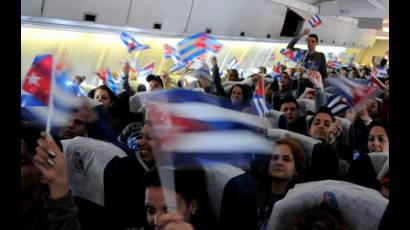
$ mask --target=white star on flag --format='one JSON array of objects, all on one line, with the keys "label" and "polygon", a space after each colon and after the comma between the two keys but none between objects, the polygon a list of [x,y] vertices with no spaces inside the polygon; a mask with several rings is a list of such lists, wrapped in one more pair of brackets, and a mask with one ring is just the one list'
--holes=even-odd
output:
[{"label": "white star on flag", "polygon": [[34,74],[33,73],[30,77],[29,75],[28,81],[29,79],[29,84],[31,85],[35,84],[33,85],[39,85],[39,82],[38,81],[42,78]]}]

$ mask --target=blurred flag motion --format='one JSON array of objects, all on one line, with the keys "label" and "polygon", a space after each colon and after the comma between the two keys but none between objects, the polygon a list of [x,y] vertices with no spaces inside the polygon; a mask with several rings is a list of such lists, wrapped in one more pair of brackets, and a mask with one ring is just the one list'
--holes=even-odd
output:
[{"label": "blurred flag motion", "polygon": [[147,109],[148,117],[151,121],[154,127],[154,134],[159,140],[161,144],[159,148],[159,152],[169,152],[174,153],[176,165],[181,165],[188,164],[192,158],[213,160],[239,164],[244,163],[248,163],[252,153],[260,153],[270,154],[273,150],[273,146],[272,142],[264,137],[260,132],[270,127],[267,121],[254,115],[233,110],[231,102],[224,99],[189,90],[175,89],[176,90],[163,91],[152,94],[147,97]]},{"label": "blurred flag motion", "polygon": [[41,125],[45,125],[50,111],[49,107],[50,103],[50,99],[51,91],[53,94],[53,103],[54,107],[51,122],[52,125],[59,126],[64,125],[68,120],[70,115],[71,109],[81,106],[83,101],[79,100],[78,93],[72,85],[72,81],[68,77],[68,75],[64,69],[60,68],[54,71],[54,77],[53,74],[53,56],[48,54],[46,55],[37,55],[34,60],[24,80],[21,91],[21,98],[22,116],[28,120],[32,120]]},{"label": "blurred flag motion", "polygon": [[222,46],[223,45],[210,35],[206,33],[199,33],[190,36],[184,39],[177,43],[178,54],[181,59],[185,64],[204,54],[208,51],[210,51],[214,53],[218,53]]},{"label": "blurred flag motion", "polygon": [[125,32],[122,32],[120,35],[120,37],[123,42],[126,46],[128,50],[129,53],[136,50],[143,50],[151,48],[147,45],[144,45],[138,42],[131,36]]}]

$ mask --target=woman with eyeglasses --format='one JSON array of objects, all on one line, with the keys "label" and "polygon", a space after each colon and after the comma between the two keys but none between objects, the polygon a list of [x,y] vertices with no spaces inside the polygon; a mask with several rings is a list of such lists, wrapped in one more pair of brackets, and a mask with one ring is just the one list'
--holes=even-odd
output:
[{"label": "woman with eyeglasses", "polygon": [[346,176],[346,180],[360,185],[378,190],[385,196],[388,198],[389,172],[388,166],[389,154],[389,135],[388,126],[384,123],[380,121],[373,121],[368,127],[367,143],[368,153],[361,155],[351,163],[351,166]]}]

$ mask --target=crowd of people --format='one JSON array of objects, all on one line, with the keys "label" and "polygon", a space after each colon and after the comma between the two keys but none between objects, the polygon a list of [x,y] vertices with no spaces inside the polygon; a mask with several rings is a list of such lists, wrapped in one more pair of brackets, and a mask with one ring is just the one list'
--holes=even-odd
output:
[{"label": "crowd of people", "polygon": [[[86,99],[83,105],[70,111],[70,119],[63,127],[54,127],[51,133],[45,133],[43,127],[25,115],[21,120],[21,214],[19,222],[21,229],[245,229],[384,229],[390,228],[389,186],[389,78],[380,79],[384,84],[383,92],[377,97],[369,97],[360,105],[348,107],[335,115],[327,105],[337,90],[327,81],[332,78],[369,79],[371,71],[366,67],[359,69],[346,67],[339,70],[327,66],[325,55],[315,50],[320,38],[306,29],[289,43],[288,48],[292,49],[301,37],[307,36],[307,50],[303,51],[304,60],[295,68],[283,68],[278,78],[268,75],[266,67],[260,67],[258,72],[242,79],[236,69],[230,69],[221,77],[217,58],[212,56],[210,68],[204,65],[196,69],[188,70],[176,84],[171,83],[170,76],[164,70],[160,76],[150,74],[146,79],[149,84],[148,90],[143,84],[134,90],[129,83],[130,65],[124,64],[122,79],[122,90],[117,96],[105,83],[81,96]],[[264,81],[264,99],[267,109],[279,112],[283,120],[277,128],[308,137],[313,143],[312,151],[308,153],[304,142],[297,138],[285,136],[271,140],[275,150],[268,155],[249,153],[251,157],[247,165],[221,164],[229,172],[218,176],[220,180],[210,181],[207,166],[193,158],[191,164],[183,166],[164,167],[159,164],[158,152],[163,144],[155,134],[156,120],[148,115],[143,98],[148,94],[178,88],[183,88],[226,99],[230,104],[230,109],[243,113],[253,113],[252,99],[259,81]],[[357,204],[372,207],[371,212],[351,214]],[[74,80],[79,86],[85,78],[77,75]],[[164,180],[163,175],[172,175],[174,183]],[[81,181],[81,185],[73,182],[79,178],[89,178]],[[97,190],[93,183],[102,184],[102,189]],[[316,189],[314,193],[310,190],[312,182]],[[106,146],[95,151],[95,145]],[[99,194],[103,194],[102,198],[91,199]],[[219,193],[211,192],[215,188],[221,189]],[[314,105],[309,110],[304,103]],[[86,145],[73,146],[80,141]],[[175,203],[169,201],[170,197],[175,197]],[[293,207],[291,213],[286,207]]]}]

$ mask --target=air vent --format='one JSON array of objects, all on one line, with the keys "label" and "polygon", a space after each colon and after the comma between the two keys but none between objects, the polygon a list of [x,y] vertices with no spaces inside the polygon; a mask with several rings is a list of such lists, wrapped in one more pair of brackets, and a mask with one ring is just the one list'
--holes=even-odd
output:
[{"label": "air vent", "polygon": [[267,34],[266,37],[267,38],[271,38],[271,34]]},{"label": "air vent", "polygon": [[95,22],[96,20],[97,14],[91,13],[84,13],[84,19],[82,20],[87,21]]},{"label": "air vent", "polygon": [[320,43],[323,43],[323,39],[322,40],[321,38]]},{"label": "air vent", "polygon": [[335,44],[335,41],[332,41],[332,44]]},{"label": "air vent", "polygon": [[343,45],[346,45],[346,42],[343,42]]},{"label": "air vent", "polygon": [[153,28],[156,29],[161,30],[162,26],[162,24],[160,23],[154,23]]},{"label": "air vent", "polygon": [[245,32],[240,32],[240,36],[245,36]]},{"label": "air vent", "polygon": [[212,29],[211,28],[207,28],[206,27],[205,32],[211,34],[212,33]]}]

